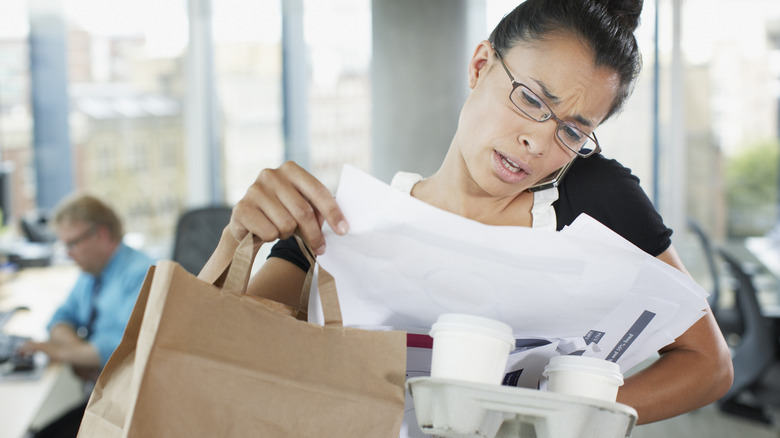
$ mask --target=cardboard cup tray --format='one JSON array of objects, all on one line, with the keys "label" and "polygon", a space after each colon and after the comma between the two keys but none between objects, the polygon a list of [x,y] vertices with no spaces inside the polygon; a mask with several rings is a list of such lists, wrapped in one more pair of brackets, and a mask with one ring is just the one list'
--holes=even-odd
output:
[{"label": "cardboard cup tray", "polygon": [[623,404],[530,389],[506,386],[481,384],[428,377],[418,377],[407,380],[407,385],[414,400],[417,421],[424,433],[441,437],[466,438],[476,437],[499,438],[622,438],[630,436],[638,415],[633,408]]}]

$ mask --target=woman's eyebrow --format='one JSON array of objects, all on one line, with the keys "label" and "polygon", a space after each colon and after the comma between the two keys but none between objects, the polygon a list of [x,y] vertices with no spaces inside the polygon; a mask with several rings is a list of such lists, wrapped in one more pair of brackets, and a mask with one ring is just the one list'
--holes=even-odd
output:
[{"label": "woman's eyebrow", "polygon": [[[561,100],[558,96],[554,95],[544,83],[544,82],[540,80],[535,78],[530,78],[538,85],[546,99],[548,99],[551,103],[555,104],[559,104]],[[580,124],[587,127],[593,127],[594,125],[592,121],[585,117],[579,114],[574,114],[567,117],[573,119]]]},{"label": "woman's eyebrow", "polygon": [[555,104],[560,104],[560,98],[550,92],[548,88],[544,83],[544,82],[538,79],[532,78],[532,79],[539,87],[542,91],[543,96],[550,101]]}]

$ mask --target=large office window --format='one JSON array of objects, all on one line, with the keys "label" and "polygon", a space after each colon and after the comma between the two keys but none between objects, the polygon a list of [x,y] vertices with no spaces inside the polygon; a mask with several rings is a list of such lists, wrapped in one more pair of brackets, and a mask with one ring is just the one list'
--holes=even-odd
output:
[{"label": "large office window", "polygon": [[237,202],[262,168],[278,166],[282,161],[284,154],[282,90],[282,66],[281,49],[282,35],[281,4],[277,1],[219,1],[213,3],[214,66],[219,114],[218,118],[220,143],[222,147],[224,168],[223,172],[226,202],[231,204]]},{"label": "large office window", "polygon": [[[55,1],[57,17],[64,23],[69,138],[74,190],[88,191],[109,200],[124,217],[128,231],[143,237],[142,244],[158,256],[167,257],[177,217],[190,206],[188,177],[192,176],[190,140],[200,133],[192,132],[187,117],[192,105],[192,73],[187,56],[193,51],[191,13],[188,9],[197,3],[184,0],[162,3],[109,0],[96,4],[83,0]],[[198,28],[198,43],[208,45],[214,72],[206,85],[214,88],[216,117],[212,120],[219,164],[214,190],[221,194],[221,201],[231,204],[238,200],[262,168],[279,166],[285,157],[282,50],[282,1],[271,0],[255,2],[234,1],[204,2],[208,26]],[[292,49],[303,62],[302,83],[291,84],[306,91],[304,104],[309,115],[305,144],[309,169],[334,189],[343,162],[368,169],[370,153],[370,100],[369,73],[371,40],[370,0],[344,0],[329,2],[303,1],[302,39]],[[36,209],[36,174],[30,80],[28,10],[36,0],[10,0],[0,5],[3,22],[0,46],[0,144],[2,159],[13,171],[13,208],[7,209],[17,218]]]},{"label": "large office window", "polygon": [[144,236],[146,246],[156,246],[167,240],[186,199],[184,109],[185,74],[183,61],[188,42],[186,4],[182,1],[165,2],[108,0],[97,3],[83,0],[66,0],[62,2],[66,32],[68,93],[70,108],[70,129],[76,190],[88,191],[109,200],[123,216],[128,231]]},{"label": "large office window", "polygon": [[[214,47],[216,75],[225,163],[225,184],[228,202],[233,203],[240,198],[262,168],[279,166],[285,160],[283,122],[286,110],[290,118],[304,112],[307,125],[302,132],[308,170],[334,190],[344,162],[368,170],[370,157],[370,120],[371,102],[369,77],[371,50],[370,0],[301,1],[303,30],[301,38],[286,46],[301,71],[290,71],[284,79],[282,68],[282,8],[280,2],[214,2]],[[305,111],[298,107],[283,108],[283,81],[290,87],[305,91],[305,98],[292,104],[306,106]]]},{"label": "large office window", "polygon": [[337,0],[325,2],[317,0],[306,0],[304,4],[304,34],[307,52],[310,57],[311,69],[309,92],[310,155],[311,171],[321,179],[326,186],[335,189],[343,164],[348,163],[367,171],[370,167],[371,135],[371,95],[370,91],[371,37],[371,0]]},{"label": "large office window", "polygon": [[34,175],[30,172],[32,157],[30,146],[32,131],[32,121],[30,105],[30,84],[28,63],[29,51],[27,40],[29,29],[25,0],[10,0],[0,3],[0,158],[3,170],[9,172],[5,176],[10,184],[1,191],[4,222],[8,222],[12,214],[34,208],[35,204],[35,184]]},{"label": "large office window", "polygon": [[[765,233],[777,223],[778,108],[780,65],[780,3],[772,0],[659,0],[645,2],[641,26],[637,31],[645,67],[623,112],[597,129],[606,154],[631,168],[677,233],[675,244],[683,244],[685,217],[706,221],[714,235],[723,238]],[[334,190],[344,162],[369,171],[371,158],[371,0],[267,0],[255,1],[212,1],[207,12],[209,49],[213,59],[214,123],[220,179],[214,183],[224,203],[236,203],[262,168],[279,166],[286,157],[285,121],[303,107],[304,128],[299,133],[307,168]],[[188,159],[194,153],[187,147],[193,135],[187,125],[189,63],[192,0],[153,2],[61,0],[61,14],[66,28],[68,117],[74,187],[109,198],[126,218],[128,230],[145,236],[147,245],[169,245],[177,216],[189,206]],[[5,213],[17,217],[36,208],[37,183],[34,158],[30,60],[30,5],[39,0],[6,0],[0,3],[0,176],[10,171],[12,202]],[[484,0],[487,32],[518,2],[507,0]],[[300,38],[285,39],[284,5],[300,6]],[[284,107],[289,87],[304,91],[303,99]],[[296,71],[284,71],[285,52],[295,58]]]},{"label": "large office window", "polygon": [[721,0],[716,1],[688,0],[683,11],[683,50],[686,58],[687,120],[691,165],[705,157],[701,144],[711,143],[721,155],[720,167],[700,168],[691,178],[699,182],[699,191],[690,195],[695,198],[703,196],[705,186],[721,189],[720,207],[712,211],[723,236],[733,238],[764,234],[772,229],[778,221],[777,197],[780,123],[778,104],[780,97],[780,2],[768,0],[748,0],[740,2]]}]

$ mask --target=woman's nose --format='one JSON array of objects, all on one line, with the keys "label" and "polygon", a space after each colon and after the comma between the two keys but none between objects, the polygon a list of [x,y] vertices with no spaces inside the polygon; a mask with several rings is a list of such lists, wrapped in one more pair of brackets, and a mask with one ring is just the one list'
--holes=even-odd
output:
[{"label": "woman's nose", "polygon": [[532,139],[525,137],[519,137],[519,141],[522,145],[526,147],[530,155],[543,155],[548,150],[549,146],[549,142],[544,142],[537,140]]},{"label": "woman's nose", "polygon": [[554,141],[555,133],[557,127],[555,123],[536,123],[529,132],[518,135],[518,142],[527,148],[529,154],[536,155],[542,155],[546,153],[550,147],[550,143]]}]

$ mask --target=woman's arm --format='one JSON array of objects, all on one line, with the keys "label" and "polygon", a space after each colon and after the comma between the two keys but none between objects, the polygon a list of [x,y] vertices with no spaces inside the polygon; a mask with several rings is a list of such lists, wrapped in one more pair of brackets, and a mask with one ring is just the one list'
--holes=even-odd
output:
[{"label": "woman's arm", "polygon": [[[649,367],[626,379],[618,394],[618,401],[635,408],[639,414],[638,425],[666,419],[702,407],[717,400],[725,394],[732,384],[733,370],[729,349],[711,312],[708,308],[705,315],[672,343],[661,350],[659,359]],[[687,274],[686,270],[674,248],[671,247],[658,256],[659,259]]]}]

